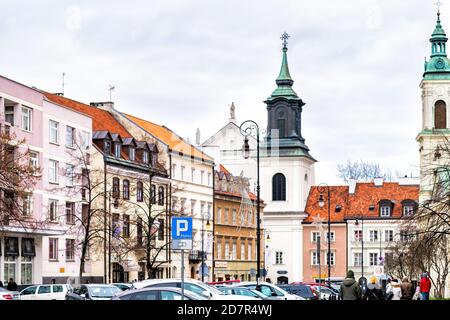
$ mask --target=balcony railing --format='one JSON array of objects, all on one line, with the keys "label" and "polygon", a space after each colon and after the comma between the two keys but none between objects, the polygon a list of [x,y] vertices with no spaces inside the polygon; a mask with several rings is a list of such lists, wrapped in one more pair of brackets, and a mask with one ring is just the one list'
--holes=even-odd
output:
[{"label": "balcony railing", "polygon": [[205,251],[197,250],[192,250],[189,254],[189,261],[197,262],[202,260],[202,256],[204,261],[205,260],[207,259],[207,254]]}]

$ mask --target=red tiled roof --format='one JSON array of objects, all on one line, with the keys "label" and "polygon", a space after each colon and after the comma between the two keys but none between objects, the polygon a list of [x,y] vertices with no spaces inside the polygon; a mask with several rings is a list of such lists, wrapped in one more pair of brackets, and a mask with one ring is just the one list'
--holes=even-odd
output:
[{"label": "red tiled roof", "polygon": [[[349,186],[330,186],[331,204],[330,218],[331,222],[344,222],[345,219],[354,218],[360,218],[363,214],[365,218],[380,218],[379,208],[379,204],[381,200],[393,201],[393,210],[391,214],[392,218],[402,218],[402,201],[407,200],[412,200],[418,202],[419,194],[419,185],[401,185],[396,182],[383,182],[383,186],[377,186],[373,183],[357,183],[354,195],[349,193]],[[314,217],[319,216],[328,222],[327,195],[326,188],[324,193],[325,205],[322,209],[318,204],[320,193],[317,186],[312,186],[309,193],[305,210],[308,216],[303,222],[310,223],[314,221]],[[337,205],[341,206],[341,212],[334,212]],[[370,205],[374,205],[374,210],[369,209]]]},{"label": "red tiled roof", "polygon": [[[223,191],[217,190],[216,189],[215,193],[218,194],[229,196],[231,196],[241,198],[242,196],[242,194],[230,192]],[[249,193],[249,198],[254,201],[258,200],[257,199],[257,197],[254,193],[250,192]],[[262,202],[263,202],[262,198],[261,201]]]},{"label": "red tiled roof", "polygon": [[128,137],[132,137],[130,133],[108,112],[104,110],[73,100],[68,98],[45,92],[43,92],[47,99],[52,102],[77,111],[83,113],[92,117],[92,121],[93,131],[108,131],[111,133],[115,133],[119,134],[123,138]]},{"label": "red tiled roof", "polygon": [[219,166],[219,172],[222,172],[227,175],[231,173],[221,164]]}]

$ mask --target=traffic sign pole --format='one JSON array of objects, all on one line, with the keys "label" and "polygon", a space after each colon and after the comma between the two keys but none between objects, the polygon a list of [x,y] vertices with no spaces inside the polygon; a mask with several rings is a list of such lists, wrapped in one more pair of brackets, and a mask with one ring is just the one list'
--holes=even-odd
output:
[{"label": "traffic sign pole", "polygon": [[184,300],[184,249],[182,249],[181,252],[181,284],[181,288],[182,300]]}]

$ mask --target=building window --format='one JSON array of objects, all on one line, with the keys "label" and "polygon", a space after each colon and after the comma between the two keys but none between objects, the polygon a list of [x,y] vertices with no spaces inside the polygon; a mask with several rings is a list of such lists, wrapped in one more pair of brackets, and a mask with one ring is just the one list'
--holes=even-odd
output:
[{"label": "building window", "polygon": [[14,106],[5,106],[5,122],[7,122],[14,126]]},{"label": "building window", "polygon": [[156,197],[156,185],[152,184],[151,185],[151,204],[156,204],[157,200]]},{"label": "building window", "polygon": [[120,219],[120,215],[118,214],[113,214],[112,217],[112,229],[111,234],[112,232],[112,237],[117,238],[119,238],[122,230],[121,229],[119,221]]},{"label": "building window", "polygon": [[208,173],[208,186],[211,186],[211,173]]},{"label": "building window", "polygon": [[125,200],[129,200],[130,198],[130,184],[129,180],[125,179],[124,181],[123,179],[123,199]]},{"label": "building window", "polygon": [[363,235],[362,230],[354,230],[354,241],[362,241],[363,239]]},{"label": "building window", "polygon": [[32,284],[33,282],[32,278],[33,270],[33,261],[31,256],[22,257],[24,256],[21,257],[21,284]]},{"label": "building window", "polygon": [[286,199],[286,179],[284,175],[280,173],[277,174],[272,177],[272,200],[275,201],[285,201]]},{"label": "building window", "polygon": [[58,219],[57,208],[58,210],[58,200],[49,199],[49,220],[53,222],[56,222]]},{"label": "building window", "polygon": [[74,148],[75,146],[75,128],[68,126],[66,126],[66,145],[67,147]]},{"label": "building window", "polygon": [[391,207],[389,206],[381,206],[380,211],[380,216],[383,217],[389,217],[391,214]]},{"label": "building window", "polygon": [[195,182],[195,168],[191,168],[191,182]]},{"label": "building window", "polygon": [[66,224],[75,224],[75,203],[73,202],[66,202]]},{"label": "building window", "polygon": [[414,212],[414,206],[412,205],[407,205],[403,206],[403,215],[406,216],[411,216]]},{"label": "building window", "polygon": [[172,201],[171,208],[172,211],[175,212],[177,208],[177,197],[172,197]]},{"label": "building window", "polygon": [[353,266],[362,266],[362,253],[354,253],[353,256]]},{"label": "building window", "polygon": [[285,123],[285,119],[277,119],[277,125],[279,132],[279,138],[284,138],[286,136]]},{"label": "building window", "polygon": [[58,259],[58,238],[49,238],[49,260],[53,261],[57,261]]},{"label": "building window", "polygon": [[201,178],[200,181],[201,184],[204,184],[204,173],[205,173],[202,169],[200,177]]},{"label": "building window", "polygon": [[165,234],[164,230],[165,226],[164,223],[165,223],[164,219],[158,219],[159,223],[158,232],[158,240],[164,240],[164,232]]},{"label": "building window", "polygon": [[[335,265],[335,256],[334,252],[330,252],[330,265]],[[325,255],[326,258],[328,256],[328,252],[326,252]],[[328,266],[328,259],[325,260],[327,263]]]},{"label": "building window", "polygon": [[106,155],[110,155],[111,153],[111,142],[108,140],[104,140],[104,152]]},{"label": "building window", "polygon": [[139,181],[138,183],[137,181],[137,195],[136,193],[137,201],[139,202],[143,202],[143,183]]},{"label": "building window", "polygon": [[112,196],[115,200],[116,199],[120,197],[120,179],[116,177],[114,177],[112,181],[113,183],[113,192]]},{"label": "building window", "polygon": [[22,107],[22,121],[21,126],[22,130],[24,130],[30,132],[32,131],[32,111],[31,109],[26,107]]},{"label": "building window", "polygon": [[230,223],[229,213],[229,209],[227,208],[225,208],[224,211],[224,216],[223,223],[228,224]]},{"label": "building window", "polygon": [[279,251],[278,250],[275,254],[275,265],[276,263],[278,265],[283,264],[283,252]]},{"label": "building window", "polygon": [[176,164],[173,164],[172,167],[172,175],[171,175],[174,180],[176,176]]},{"label": "building window", "polygon": [[248,251],[247,255],[248,254],[247,256],[248,260],[252,260],[253,256],[252,255],[252,244],[249,239],[248,246]]},{"label": "building window", "polygon": [[313,243],[317,242],[319,235],[320,237],[320,232],[314,231],[312,232],[311,233],[311,240]]},{"label": "building window", "polygon": [[135,149],[131,147],[129,149],[129,157],[130,161],[135,161]]},{"label": "building window", "polygon": [[116,158],[121,158],[121,144],[119,143],[115,143],[114,146],[114,154]]},{"label": "building window", "polygon": [[184,198],[181,198],[180,201],[180,212],[184,214],[186,211],[186,200],[188,199]]},{"label": "building window", "polygon": [[241,245],[240,256],[240,260],[245,260],[245,244],[243,240],[241,240]]},{"label": "building window", "polygon": [[194,216],[195,212],[195,208],[196,200],[192,200],[191,198],[190,214],[192,216]]},{"label": "building window", "polygon": [[136,222],[137,228],[137,238],[136,236],[137,241],[137,245],[138,247],[142,247],[143,243],[143,227],[142,218],[140,217],[137,218],[137,224]]},{"label": "building window", "polygon": [[8,283],[10,277],[11,278],[16,279],[16,256],[5,256],[4,261],[4,281],[3,281],[5,285]]},{"label": "building window", "polygon": [[165,195],[165,191],[163,186],[160,186],[158,189],[158,205],[164,205],[165,201],[164,200]]},{"label": "building window", "polygon": [[392,242],[394,239],[394,234],[393,230],[385,230],[385,241],[388,242]]},{"label": "building window", "polygon": [[30,166],[34,174],[37,174],[38,169],[39,165],[38,157],[38,153],[33,151],[30,151]]},{"label": "building window", "polygon": [[329,233],[327,231],[327,241],[330,240],[328,241],[334,242],[335,240],[335,233],[334,231]]},{"label": "building window", "polygon": [[180,179],[183,180],[184,180],[184,175],[185,167],[183,166],[181,166],[181,172]]},{"label": "building window", "polygon": [[319,255],[317,251],[312,251],[311,254],[311,265],[314,266],[319,265]]},{"label": "building window", "polygon": [[66,239],[66,261],[75,261],[75,240],[73,239]]},{"label": "building window", "polygon": [[372,242],[378,241],[379,240],[378,235],[378,230],[369,230],[369,240]]},{"label": "building window", "polygon": [[447,123],[446,116],[447,118],[446,111],[446,104],[444,101],[440,100],[435,103],[434,116],[434,121],[435,129],[446,129],[447,127]]},{"label": "building window", "polygon": [[378,253],[369,253],[369,265],[372,266],[378,265]]},{"label": "building window", "polygon": [[149,162],[149,155],[148,151],[144,150],[143,153],[143,162],[144,164],[148,164]]},{"label": "building window", "polygon": [[67,186],[71,187],[75,185],[75,166],[70,164],[67,164],[66,167],[66,186]]},{"label": "building window", "polygon": [[237,260],[237,243],[234,241],[232,245],[232,254],[231,259],[233,260]]},{"label": "building window", "polygon": [[235,225],[236,225],[237,221],[236,223],[236,217],[237,213],[236,209],[232,209],[232,224]]},{"label": "building window", "polygon": [[59,140],[59,123],[55,121],[51,120],[49,120],[49,139],[50,143],[57,144],[58,144]]},{"label": "building window", "polygon": [[90,147],[90,133],[85,131],[82,131],[81,138],[81,144],[82,150],[88,150]]},{"label": "building window", "polygon": [[31,194],[26,194],[22,199],[22,214],[25,216],[32,216],[33,212],[33,195]]},{"label": "building window", "polygon": [[225,245],[225,259],[228,260],[230,259],[230,247],[228,242],[226,242]]},{"label": "building window", "polygon": [[219,259],[223,259],[222,250],[222,243],[223,242],[219,241],[217,243],[217,258]]},{"label": "building window", "polygon": [[128,215],[123,215],[123,225],[122,234],[124,238],[126,238],[130,236],[130,216]]},{"label": "building window", "polygon": [[220,224],[222,223],[222,208],[218,208],[217,210],[217,214],[216,221],[219,225]]},{"label": "building window", "polygon": [[49,160],[49,182],[52,183],[58,183],[58,161],[53,160]]}]

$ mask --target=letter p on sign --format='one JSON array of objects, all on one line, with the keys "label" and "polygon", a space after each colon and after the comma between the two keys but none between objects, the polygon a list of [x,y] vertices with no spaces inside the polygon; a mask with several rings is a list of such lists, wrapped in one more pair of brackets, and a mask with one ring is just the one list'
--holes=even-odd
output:
[{"label": "letter p on sign", "polygon": [[185,220],[177,220],[176,223],[177,227],[176,229],[176,233],[177,237],[181,237],[184,232],[188,231],[188,222]]},{"label": "letter p on sign", "polygon": [[192,218],[190,217],[173,217],[172,220],[172,239],[175,240],[187,240],[192,239]]}]

